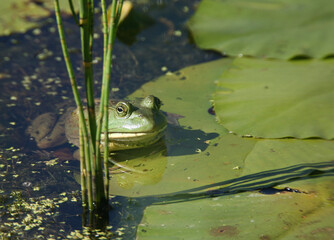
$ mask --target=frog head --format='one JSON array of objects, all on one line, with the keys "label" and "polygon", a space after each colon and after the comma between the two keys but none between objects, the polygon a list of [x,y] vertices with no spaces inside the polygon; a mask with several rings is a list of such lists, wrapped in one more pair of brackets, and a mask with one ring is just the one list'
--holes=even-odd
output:
[{"label": "frog head", "polygon": [[149,145],[159,140],[162,136],[167,124],[166,118],[160,110],[161,102],[157,97],[150,95],[141,100],[131,101],[112,101],[109,107],[108,126],[108,133],[109,147],[112,151],[126,149],[142,147]]}]

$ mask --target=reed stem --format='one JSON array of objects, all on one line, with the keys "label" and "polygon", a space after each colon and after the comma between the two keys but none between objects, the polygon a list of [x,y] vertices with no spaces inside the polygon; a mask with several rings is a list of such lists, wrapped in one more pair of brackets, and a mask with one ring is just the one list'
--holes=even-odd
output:
[{"label": "reed stem", "polygon": [[[75,101],[79,111],[79,123],[81,122],[84,123],[85,121],[84,112],[82,103],[78,90],[77,81],[76,81],[72,65],[70,59],[67,46],[65,39],[65,36],[63,28],[62,21],[60,14],[59,0],[54,0],[57,25],[60,40],[63,54],[70,81],[72,87],[72,91],[74,96]],[[88,136],[88,131],[86,125],[84,124],[78,124],[81,125],[81,129],[83,138],[83,142],[88,142],[89,137]],[[80,156],[80,160],[81,162],[85,161],[85,155],[86,155],[86,157],[90,156],[90,152],[88,147],[84,148],[81,146],[79,146],[86,150],[88,153],[88,155],[85,154]],[[89,164],[85,166],[88,168],[86,169],[88,181],[89,183],[89,177],[91,172],[91,168]],[[89,202],[88,204],[89,206],[93,206],[93,202]],[[93,189],[88,188],[88,192],[89,192]],[[87,205],[84,201],[82,205]],[[85,185],[84,188],[86,187]]]},{"label": "reed stem", "polygon": [[[75,101],[78,108],[79,118],[80,156],[81,183],[83,206],[88,206],[89,210],[93,211],[95,209],[100,210],[105,207],[108,202],[109,188],[109,181],[108,160],[109,156],[108,141],[108,106],[110,86],[110,76],[112,60],[112,50],[123,3],[123,0],[113,0],[109,26],[108,28],[105,0],[101,0],[102,9],[104,41],[103,58],[103,73],[101,93],[101,101],[99,109],[98,121],[96,121],[96,117],[94,95],[94,89],[93,68],[92,61],[93,57],[92,53],[93,43],[93,30],[94,0],[80,0],[79,23],[81,34],[81,43],[84,75],[87,103],[87,114],[85,114],[81,98],[80,98],[76,80],[66,44],[62,21],[60,14],[59,0],[54,0],[57,25],[62,49],[66,66],[70,80]],[[104,160],[102,165],[101,151],[100,149],[101,141],[101,133],[103,129],[104,135]],[[76,22],[78,22],[73,5],[72,0],[69,0],[72,13]]]},{"label": "reed stem", "polygon": [[[104,181],[105,185],[105,193],[107,197],[109,194],[109,181],[108,160],[109,156],[108,125],[109,116],[108,115],[108,103],[110,87],[110,75],[112,64],[112,51],[116,35],[117,25],[118,27],[118,21],[120,17],[118,14],[122,13],[118,10],[122,8],[123,0],[118,1],[114,0],[112,4],[112,8],[110,16],[108,34],[107,41],[108,39],[106,57],[104,61],[103,75],[102,82],[102,88],[101,92],[102,100],[100,107],[100,111],[105,113],[101,116],[100,116],[103,121],[104,143],[104,161],[105,175],[104,173],[105,179]],[[102,134],[97,133],[97,137]]]},{"label": "reed stem", "polygon": [[[83,63],[85,81],[85,85],[87,101],[88,122],[89,128],[89,134],[91,138],[92,142],[95,142],[96,131],[95,108],[94,96],[93,81],[92,51],[93,22],[93,17],[92,0],[80,0],[80,18],[81,40],[81,44]],[[93,146],[93,152],[95,152],[95,146]]]},{"label": "reed stem", "polygon": [[79,27],[80,25],[80,24],[75,12],[75,11],[72,0],[69,0],[69,3],[73,18],[75,22]]}]

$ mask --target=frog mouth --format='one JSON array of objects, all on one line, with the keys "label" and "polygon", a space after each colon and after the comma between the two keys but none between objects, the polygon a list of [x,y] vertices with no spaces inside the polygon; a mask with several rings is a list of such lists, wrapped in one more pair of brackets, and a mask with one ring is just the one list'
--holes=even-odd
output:
[{"label": "frog mouth", "polygon": [[108,133],[108,138],[111,139],[115,139],[130,138],[134,138],[146,136],[152,134],[152,135],[156,133],[154,132],[150,133],[148,132],[144,132],[128,133],[120,133],[114,132],[112,133]]},{"label": "frog mouth", "polygon": [[[139,139],[149,137],[153,137],[157,135],[160,135],[166,128],[166,126],[160,129],[149,132],[109,132],[108,135],[108,139],[112,140],[116,140],[116,139],[120,140],[133,139]],[[105,139],[104,138],[104,135],[103,133],[101,140]]]},{"label": "frog mouth", "polygon": [[[126,133],[114,132],[109,132],[108,135],[108,140],[109,138],[108,145],[110,150],[113,151],[138,148],[148,146],[156,142],[160,139],[161,139],[163,135],[163,131],[164,131],[166,127],[161,128],[161,129],[149,132],[136,132]],[[104,144],[104,135],[102,135],[101,139],[102,147]]]}]

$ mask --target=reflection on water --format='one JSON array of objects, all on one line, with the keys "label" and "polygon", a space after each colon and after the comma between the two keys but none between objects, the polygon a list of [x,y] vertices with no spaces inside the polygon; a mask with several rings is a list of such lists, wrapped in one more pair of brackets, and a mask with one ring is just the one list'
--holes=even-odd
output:
[{"label": "reflection on water", "polygon": [[[164,140],[160,140],[160,141],[151,146],[143,148],[138,149],[134,149],[127,151],[120,151],[113,153],[111,157],[111,161],[114,165],[111,169],[112,176],[116,181],[119,186],[126,189],[130,189],[136,184],[145,185],[158,183],[161,179],[165,170],[167,162],[166,154],[167,150]],[[111,187],[111,193],[112,191],[112,185]]]},{"label": "reflection on water", "polygon": [[165,137],[155,144],[144,148],[134,149],[112,153],[110,162],[114,165],[111,170],[113,178],[110,191],[113,192],[113,183],[117,182],[117,185],[124,189],[131,189],[135,184],[140,185],[150,185],[158,183],[162,178],[168,162],[168,157],[177,156],[181,156],[197,154],[205,150],[209,146],[209,141],[219,136],[217,133],[209,133],[207,134],[200,130],[185,129],[179,126],[174,126],[168,125],[168,126],[165,132]]}]

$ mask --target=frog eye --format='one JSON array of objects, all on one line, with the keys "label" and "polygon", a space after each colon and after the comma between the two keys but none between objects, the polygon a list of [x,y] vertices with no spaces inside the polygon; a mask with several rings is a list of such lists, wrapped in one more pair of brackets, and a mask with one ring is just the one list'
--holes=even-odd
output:
[{"label": "frog eye", "polygon": [[142,100],[141,105],[148,108],[152,109],[159,110],[162,104],[161,100],[158,98],[152,95],[150,95],[148,96]]},{"label": "frog eye", "polygon": [[130,108],[131,108],[130,104],[124,102],[120,102],[116,104],[115,110],[118,117],[123,117],[127,116],[130,112]]}]

